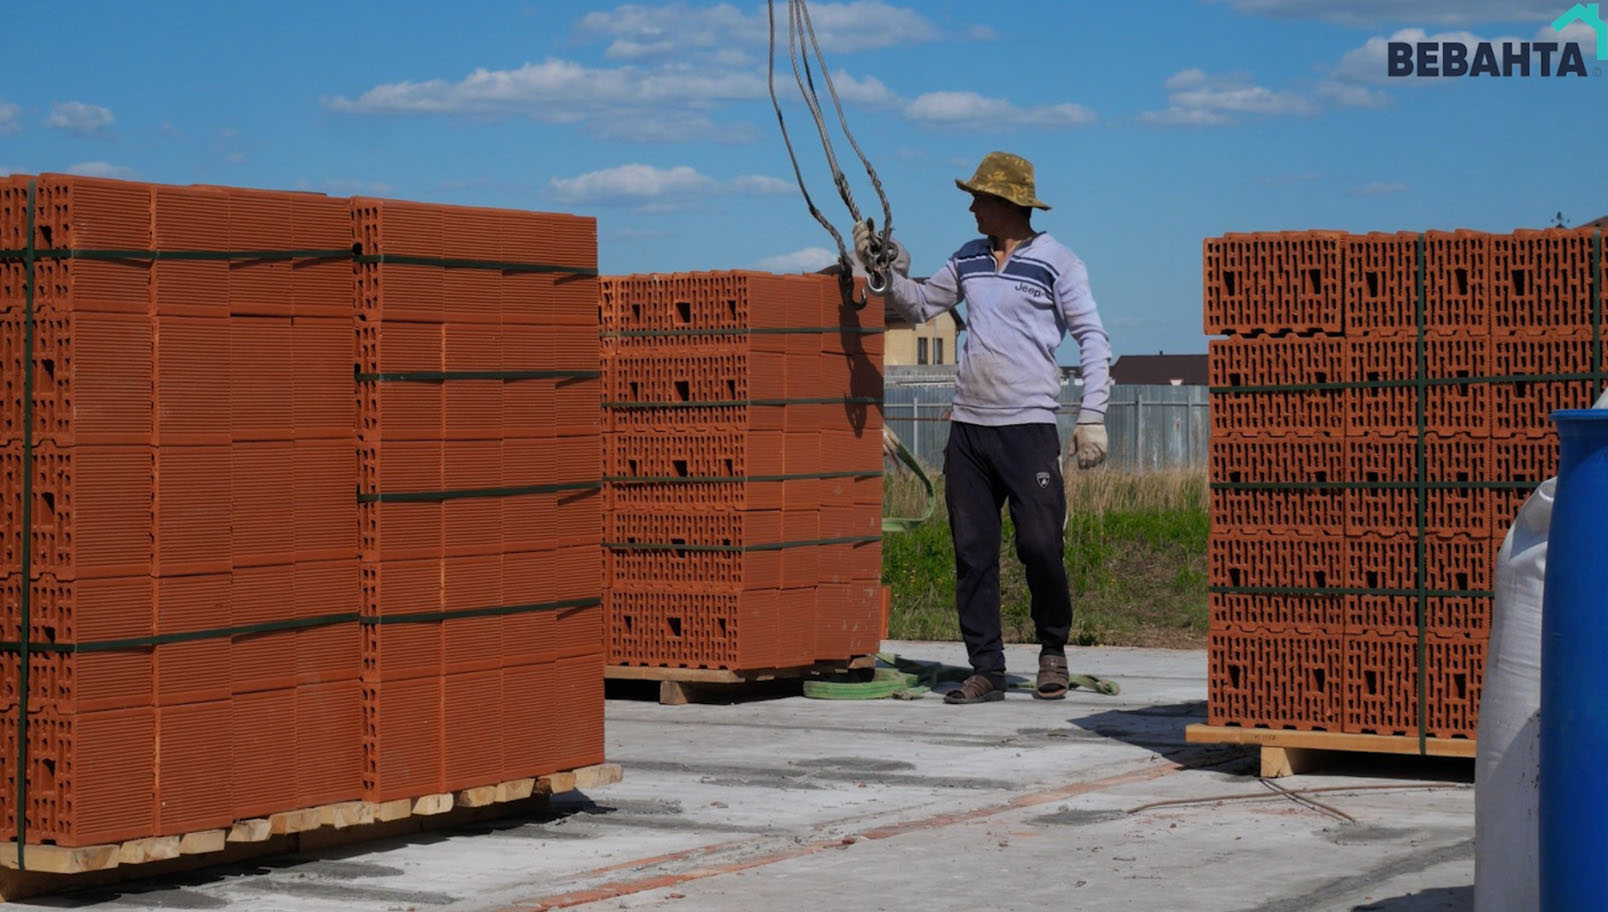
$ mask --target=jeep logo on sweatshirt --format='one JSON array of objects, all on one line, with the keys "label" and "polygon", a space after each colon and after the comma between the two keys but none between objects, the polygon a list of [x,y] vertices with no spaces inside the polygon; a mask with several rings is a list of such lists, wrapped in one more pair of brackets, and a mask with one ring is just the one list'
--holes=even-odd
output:
[{"label": "jeep logo on sweatshirt", "polygon": [[1033,298],[1039,298],[1047,296],[1045,290],[1041,287],[1023,282],[1019,282],[1014,285],[1014,290]]}]

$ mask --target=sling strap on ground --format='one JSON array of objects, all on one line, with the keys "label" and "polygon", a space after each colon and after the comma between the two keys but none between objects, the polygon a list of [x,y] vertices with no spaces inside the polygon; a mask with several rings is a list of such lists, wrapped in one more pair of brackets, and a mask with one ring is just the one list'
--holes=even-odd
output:
[{"label": "sling strap on ground", "polygon": [[[971,669],[939,663],[906,659],[892,653],[879,653],[877,657],[878,665],[870,681],[861,680],[850,674],[804,683],[804,696],[818,699],[862,700],[888,698],[917,699],[944,683],[958,684],[973,673]],[[1070,674],[1068,687],[1084,689],[1106,695],[1117,695],[1121,691],[1116,682],[1086,674]],[[1006,675],[1008,689],[1029,692],[1033,690],[1033,683],[1018,676]]]}]

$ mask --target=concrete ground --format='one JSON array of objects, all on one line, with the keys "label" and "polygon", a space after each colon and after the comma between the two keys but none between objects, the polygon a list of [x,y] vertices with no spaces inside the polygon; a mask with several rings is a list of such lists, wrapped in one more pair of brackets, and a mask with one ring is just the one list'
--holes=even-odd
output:
[{"label": "concrete ground", "polygon": [[[1283,788],[1357,787],[1310,796],[1325,807],[1299,803],[1257,782],[1255,754],[1244,748],[1184,743],[1184,726],[1204,719],[1206,662],[1202,651],[1077,649],[1069,664],[1122,685],[1116,698],[1076,691],[1058,703],[1013,693],[1004,703],[947,707],[936,694],[917,701],[826,701],[790,696],[723,705],[660,706],[650,699],[611,699],[607,706],[609,759],[625,766],[625,781],[590,794],[559,797],[547,813],[21,903],[23,908],[296,910],[358,912],[581,909],[742,910],[1087,910],[1447,912],[1472,908],[1474,803],[1471,763],[1400,757],[1349,759],[1323,773],[1278,780]],[[956,644],[887,643],[900,656],[963,664],[963,650]],[[1031,676],[1037,649],[1011,646],[1007,660],[1013,673]],[[1139,810],[1142,804],[1179,799],[1198,802]],[[1256,800],[1198,801],[1224,796],[1256,796]]]}]

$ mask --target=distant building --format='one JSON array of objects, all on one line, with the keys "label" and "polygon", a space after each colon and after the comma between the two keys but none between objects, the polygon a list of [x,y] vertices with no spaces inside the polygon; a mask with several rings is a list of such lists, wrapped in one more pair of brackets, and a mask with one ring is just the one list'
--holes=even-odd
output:
[{"label": "distant building", "polygon": [[1112,381],[1116,384],[1131,385],[1207,385],[1209,381],[1208,358],[1207,354],[1171,355],[1159,353],[1155,355],[1130,355],[1119,357],[1113,364],[1111,370]]},{"label": "distant building", "polygon": [[953,309],[920,324],[912,324],[889,304],[885,308],[885,345],[884,364],[892,366],[913,365],[951,365],[956,363],[958,355],[957,346],[958,333],[965,328],[963,320]]}]

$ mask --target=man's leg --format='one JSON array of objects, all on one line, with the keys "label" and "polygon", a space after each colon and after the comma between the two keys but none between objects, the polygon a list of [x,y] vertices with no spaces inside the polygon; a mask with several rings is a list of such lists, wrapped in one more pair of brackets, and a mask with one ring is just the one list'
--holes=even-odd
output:
[{"label": "man's leg", "polygon": [[1066,497],[1059,465],[1060,443],[1056,426],[1051,424],[1014,425],[1000,430],[1011,457],[998,465],[1009,493],[1011,515],[1015,530],[1017,555],[1022,560],[1031,597],[1031,611],[1042,653],[1064,654],[1072,620],[1072,607],[1063,558]]},{"label": "man's leg", "polygon": [[1005,669],[1001,629],[998,555],[1001,531],[1000,511],[1006,494],[990,457],[989,437],[997,430],[954,422],[945,452],[945,493],[954,547],[956,570],[956,604],[960,627],[975,672],[1002,676]]}]

